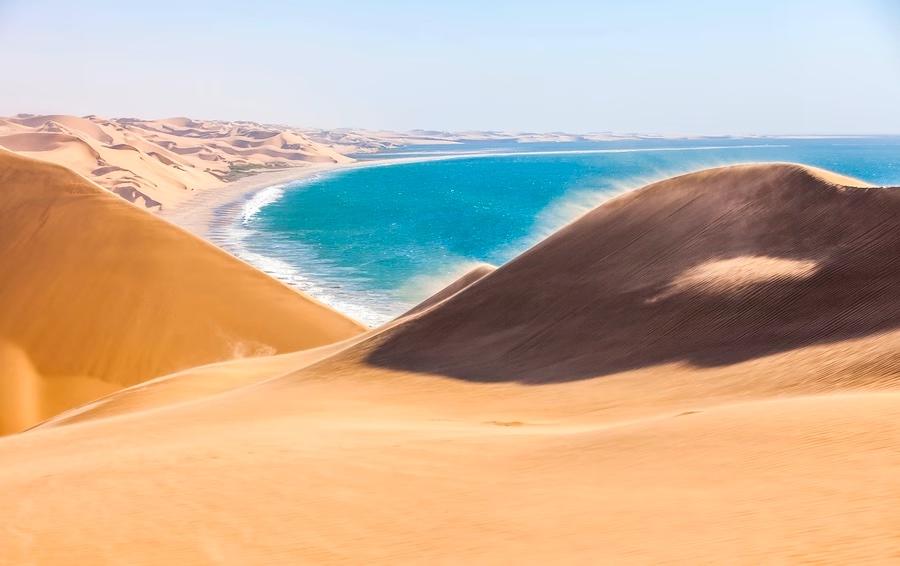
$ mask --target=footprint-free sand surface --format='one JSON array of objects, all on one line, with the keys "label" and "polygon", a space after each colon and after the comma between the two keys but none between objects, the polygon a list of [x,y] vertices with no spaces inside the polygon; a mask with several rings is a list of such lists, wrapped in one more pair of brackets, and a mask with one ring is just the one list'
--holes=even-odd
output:
[{"label": "footprint-free sand surface", "polygon": [[[417,563],[630,563],[889,562],[897,558],[900,492],[900,192],[790,164],[734,166],[672,178],[610,200],[496,270],[484,266],[385,327],[367,331],[132,205],[93,190],[61,168],[3,155],[1,212],[17,222],[2,225],[2,256],[24,264],[0,295],[21,306],[0,334],[15,345],[8,367],[33,366],[42,377],[51,361],[89,359],[88,367],[115,367],[154,351],[158,370],[150,381],[115,382],[116,392],[57,415],[29,431],[0,438],[0,563],[180,564]],[[225,361],[207,332],[218,325],[286,353]],[[122,226],[121,233],[63,244],[48,235],[76,235],[89,205],[97,226]],[[89,324],[121,311],[114,328],[141,331],[123,349]],[[141,229],[171,241],[165,251],[144,241]],[[146,349],[162,336],[169,350]]]}]

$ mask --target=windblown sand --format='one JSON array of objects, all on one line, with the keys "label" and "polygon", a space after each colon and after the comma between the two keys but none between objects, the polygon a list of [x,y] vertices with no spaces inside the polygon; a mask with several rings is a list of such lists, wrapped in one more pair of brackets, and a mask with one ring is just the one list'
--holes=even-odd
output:
[{"label": "windblown sand", "polygon": [[[718,168],[664,181],[606,203],[499,269],[479,269],[397,321],[366,333],[292,294],[293,300],[314,312],[276,323],[282,336],[294,337],[310,325],[339,329],[313,349],[188,369],[128,388],[1,441],[0,563],[259,564],[336,563],[693,563],[890,562],[896,559],[900,513],[900,272],[900,190],[876,188],[790,164]],[[61,169],[10,158],[0,183],[21,192],[38,173],[48,194],[62,194],[72,178]],[[35,314],[88,329],[90,314],[40,306],[37,292],[22,296]],[[26,274],[36,286],[61,261],[20,230],[14,241],[46,259],[45,270]],[[39,374],[38,340],[0,365]],[[29,210],[26,199],[15,206],[35,227],[73,202]],[[246,299],[239,320],[270,320],[260,294]],[[154,312],[191,312],[191,300],[156,296]],[[109,197],[95,219],[142,211]],[[112,263],[131,273],[143,242],[115,243],[133,252]],[[92,274],[91,246],[80,246],[65,254]],[[224,276],[179,290],[196,299],[226,280]],[[95,339],[80,346],[104,360],[118,351]],[[41,336],[63,352],[73,337],[46,332]],[[158,319],[140,325],[166,336],[174,321]],[[183,338],[185,352],[201,343],[202,333]],[[76,288],[97,284],[68,274],[66,282]],[[180,234],[179,246],[202,246]],[[234,281],[229,293],[247,288]]]}]

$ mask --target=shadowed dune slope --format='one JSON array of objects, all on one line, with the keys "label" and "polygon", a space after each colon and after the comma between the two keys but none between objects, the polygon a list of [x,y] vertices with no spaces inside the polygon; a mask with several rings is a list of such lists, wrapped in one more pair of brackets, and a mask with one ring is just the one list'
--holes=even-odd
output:
[{"label": "shadowed dune slope", "polygon": [[[27,432],[0,438],[0,563],[275,564],[717,563],[805,562],[842,564],[893,560],[900,522],[900,343],[895,294],[884,289],[896,275],[896,190],[846,187],[854,182],[796,166],[776,165],[712,170],[665,181],[606,203],[509,264],[466,285],[465,278],[426,307],[385,326],[318,349],[193,368],[112,394]],[[6,366],[34,372],[27,359],[10,354]]]},{"label": "shadowed dune slope", "polygon": [[808,168],[788,164],[736,166],[705,171],[660,182],[607,202],[432,311],[389,332],[367,360],[374,365],[483,381],[508,380],[536,383],[593,377],[669,362],[686,362],[698,366],[724,365],[815,343],[836,341],[894,329],[900,320],[900,189],[846,187],[860,183]]},{"label": "shadowed dune slope", "polygon": [[[63,168],[2,152],[0,156],[0,315],[0,370],[4,371],[2,383],[14,384],[18,393],[32,399],[15,403],[22,418],[9,418],[0,432],[9,432],[113,390],[183,368],[220,360],[298,350],[343,339],[362,331],[361,326],[185,232],[125,202]],[[28,402],[36,406],[26,411],[21,407]],[[26,385],[20,382],[38,379],[38,384]],[[5,418],[13,408],[2,407]],[[10,397],[0,392],[5,404]]]}]

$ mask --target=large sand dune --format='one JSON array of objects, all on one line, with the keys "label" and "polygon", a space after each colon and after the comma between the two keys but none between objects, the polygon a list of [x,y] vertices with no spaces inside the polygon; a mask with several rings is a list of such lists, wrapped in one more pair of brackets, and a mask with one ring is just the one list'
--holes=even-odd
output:
[{"label": "large sand dune", "polygon": [[111,391],[183,368],[231,358],[297,350],[346,338],[362,330],[358,325],[206,243],[112,195],[60,167],[0,152],[0,293],[0,368],[4,368],[0,396],[0,433],[14,431],[63,410]]},{"label": "large sand dune", "polygon": [[836,178],[811,169],[792,165],[749,166],[711,170],[658,183],[608,202],[479,282],[471,292],[458,293],[445,306],[391,332],[368,361],[399,369],[430,371],[437,366],[446,375],[475,380],[514,380],[533,383],[595,377],[657,364],[686,362],[699,367],[721,366],[816,343],[834,342],[900,328],[900,269],[894,268],[900,246],[900,191],[869,188],[848,188]]},{"label": "large sand dune", "polygon": [[329,146],[312,140],[300,132],[286,127],[244,122],[198,121],[182,118],[158,120],[106,119],[94,116],[80,117],[64,115],[21,115],[0,120],[0,147],[22,154],[66,166],[128,200],[153,209],[175,206],[202,190],[221,188],[226,182],[255,171],[319,163],[340,163],[352,161]]},{"label": "large sand dune", "polygon": [[900,528],[900,334],[897,301],[900,194],[794,165],[722,168],[665,181],[608,202],[508,264],[473,274],[409,315],[381,328],[314,350],[192,369],[118,392],[22,434],[0,439],[0,506],[0,562],[81,563],[720,563],[889,561],[896,556],[896,534]]}]

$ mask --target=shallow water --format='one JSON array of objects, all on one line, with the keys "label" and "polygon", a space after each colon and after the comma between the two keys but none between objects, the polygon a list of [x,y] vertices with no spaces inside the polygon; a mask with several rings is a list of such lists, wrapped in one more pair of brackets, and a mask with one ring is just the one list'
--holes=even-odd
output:
[{"label": "shallow water", "polygon": [[[424,155],[456,149],[502,154],[337,171],[291,185],[264,189],[243,203],[235,223],[218,228],[212,239],[249,262],[367,324],[374,325],[387,321],[480,262],[502,264],[572,219],[614,195],[653,180],[706,167],[743,162],[788,161],[818,166],[877,184],[900,185],[900,138],[669,141],[655,140],[584,144],[479,144],[408,148],[394,152]],[[526,150],[532,153],[509,154]]]}]

